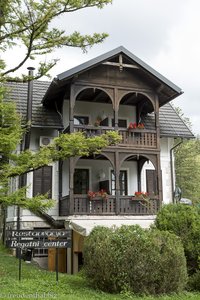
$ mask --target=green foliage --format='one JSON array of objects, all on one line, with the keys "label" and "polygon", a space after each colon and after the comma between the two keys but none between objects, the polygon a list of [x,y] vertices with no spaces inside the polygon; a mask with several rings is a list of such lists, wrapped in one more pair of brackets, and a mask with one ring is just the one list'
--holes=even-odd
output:
[{"label": "green foliage", "polygon": [[6,90],[4,87],[0,87],[0,154],[4,153],[8,155],[10,152],[15,150],[16,149],[16,145],[20,142],[22,135],[23,131],[21,126],[20,117],[16,112],[16,108],[14,103],[5,103],[4,100],[6,92]]},{"label": "green foliage", "polygon": [[5,249],[2,252],[0,244],[0,284],[1,288],[0,295],[3,300],[12,299],[43,299],[50,300],[54,299],[65,300],[128,300],[200,300],[200,294],[196,293],[186,292],[179,294],[174,294],[170,296],[158,296],[138,297],[129,293],[119,294],[111,294],[103,292],[99,290],[95,290],[94,287],[88,285],[88,281],[83,276],[77,275],[70,275],[63,273],[59,273],[59,280],[57,285],[55,272],[50,272],[41,269],[33,263],[27,264],[22,261],[22,280],[18,281],[18,260],[10,255],[5,253]]},{"label": "green foliage", "polygon": [[[4,62],[1,60],[0,67],[0,75],[10,81],[9,74],[19,69],[29,58],[34,59],[39,56],[48,54],[52,52],[57,48],[65,46],[74,47],[78,47],[85,51],[94,44],[103,42],[107,35],[106,33],[95,33],[92,35],[85,35],[75,31],[71,33],[66,33],[65,30],[56,28],[54,25],[55,20],[59,17],[85,8],[96,7],[101,9],[106,5],[113,2],[110,0],[45,0],[41,1],[33,0],[9,0],[5,1],[1,1],[0,8],[0,50],[5,51],[8,49],[14,49],[16,45],[23,45],[25,48],[24,56],[19,64],[17,64],[10,69],[6,69]],[[41,62],[39,70],[35,77],[35,78],[39,78],[44,75],[48,74],[48,72],[55,64],[57,60],[47,61],[45,57],[45,62]],[[22,76],[23,80],[27,80],[28,79],[26,75]],[[15,80],[19,80],[17,77]]]},{"label": "green foliage", "polygon": [[19,152],[15,151],[23,138],[23,133],[26,131],[22,129],[20,116],[17,114],[15,105],[9,102],[4,102],[3,99],[5,96],[6,91],[4,87],[0,87],[0,152],[1,156],[0,163],[0,205],[6,206],[17,205],[24,208],[27,208],[34,212],[38,210],[45,210],[54,205],[53,201],[47,199],[46,195],[39,195],[30,199],[26,195],[26,190],[24,187],[20,188],[12,193],[9,188],[10,178],[25,174],[55,161],[66,159],[73,156],[88,156],[94,153],[100,153],[104,148],[117,143],[120,141],[120,136],[115,132],[109,132],[100,136],[96,136],[88,138],[82,133],[66,134],[62,134],[54,140],[50,146],[40,148],[36,153],[29,150]]},{"label": "green foliage", "polygon": [[77,132],[79,133],[67,134],[61,134],[59,137],[55,138],[51,145],[46,147],[42,147],[38,152],[32,152],[29,150],[24,151],[18,154],[10,154],[10,164],[5,164],[2,168],[4,173],[8,177],[12,177],[26,173],[37,169],[42,166],[46,165],[54,161],[58,161],[59,159],[64,160],[70,157],[79,156],[88,156],[92,154],[96,154],[101,152],[105,148],[111,145],[118,143],[121,139],[117,132],[108,132],[100,136],[96,136],[87,138],[85,137],[84,133]]},{"label": "green foliage", "polygon": [[200,270],[198,270],[198,271],[189,277],[188,286],[187,284],[187,289],[193,291],[200,291]]},{"label": "green foliage", "polygon": [[193,140],[185,141],[179,146],[175,150],[175,161],[176,183],[181,189],[182,191],[182,196],[190,199],[196,202],[200,202],[200,187],[199,183],[200,179],[200,139],[195,139]]},{"label": "green foliage", "polygon": [[197,206],[190,206],[182,204],[168,204],[170,205],[165,205],[157,215],[155,222],[156,227],[160,230],[167,230],[174,233],[181,238],[184,247],[187,263],[189,274],[193,273],[199,269],[200,247],[200,208]]},{"label": "green foliage", "polygon": [[166,232],[162,232],[158,230],[144,230],[138,226],[123,226],[117,229],[112,229],[101,227],[96,227],[86,239],[84,243],[84,271],[86,276],[92,284],[94,286],[104,291],[115,292],[131,292],[139,294],[157,294],[177,292],[181,291],[185,286],[187,279],[186,262],[183,247],[179,238],[173,234]]},{"label": "green foliage", "polygon": [[[98,153],[117,139],[112,133],[92,139],[88,139],[84,136],[80,134],[60,136],[52,147],[42,148],[37,154],[27,150],[20,153],[13,153],[17,148],[23,138],[24,129],[22,129],[20,116],[16,112],[14,104],[3,101],[10,98],[3,85],[6,81],[27,81],[32,79],[36,79],[48,74],[49,70],[56,64],[57,60],[49,61],[46,60],[46,55],[63,46],[78,47],[85,51],[94,44],[103,42],[107,35],[106,33],[89,35],[84,35],[76,31],[69,33],[55,27],[54,22],[58,17],[81,9],[93,7],[102,8],[113,1],[111,0],[45,0],[41,1],[33,0],[8,0],[0,2],[0,51],[4,52],[9,49],[15,51],[15,47],[19,45],[25,48],[24,56],[20,62],[9,69],[6,66],[6,62],[0,59],[0,81],[2,84],[0,87],[0,190],[0,205],[6,206],[13,205],[17,205],[28,208],[34,211],[38,208],[43,211],[53,204],[51,201],[45,202],[45,195],[28,199],[24,188],[18,190],[13,193],[9,193],[9,188],[10,178],[18,176],[37,169],[59,159],[65,159],[71,156],[77,156],[88,155],[92,153]],[[40,62],[37,74],[32,78],[24,75],[20,78],[11,78],[10,74],[21,68],[28,59],[34,59],[40,55],[45,55],[45,62]]]}]

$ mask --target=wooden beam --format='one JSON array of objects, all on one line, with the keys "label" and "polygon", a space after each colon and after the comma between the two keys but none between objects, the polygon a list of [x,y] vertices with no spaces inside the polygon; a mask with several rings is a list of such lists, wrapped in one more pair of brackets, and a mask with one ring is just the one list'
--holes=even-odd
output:
[{"label": "wooden beam", "polygon": [[100,90],[95,94],[97,95],[93,98],[93,102],[97,102],[104,93],[102,90]]},{"label": "wooden beam", "polygon": [[[140,68],[136,65],[130,64],[122,64],[121,66],[126,67],[124,68],[129,68],[138,69]],[[119,63],[109,62],[105,62],[101,64],[108,65],[118,67],[120,67],[120,63],[119,65]]]}]

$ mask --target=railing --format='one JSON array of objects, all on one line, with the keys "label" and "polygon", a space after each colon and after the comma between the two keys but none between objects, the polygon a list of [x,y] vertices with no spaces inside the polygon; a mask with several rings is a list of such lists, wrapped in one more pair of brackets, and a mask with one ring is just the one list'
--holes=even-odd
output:
[{"label": "railing", "polygon": [[119,133],[122,137],[121,145],[123,146],[132,145],[142,148],[156,148],[157,146],[156,132],[154,131],[148,131],[145,129],[133,129],[129,130],[125,129],[121,130],[120,128]]},{"label": "railing", "polygon": [[[115,196],[111,195],[108,196],[108,199],[104,199],[100,197],[97,197],[90,200],[87,195],[74,195],[73,214],[78,215],[116,215],[116,200]],[[147,199],[138,198],[130,196],[120,196],[119,207],[119,215],[149,215],[156,214],[159,209],[159,200],[155,198]],[[60,200],[59,213],[60,216],[66,216],[70,214],[69,205],[69,196],[65,196]]]},{"label": "railing", "polygon": [[[125,147],[132,145],[136,147],[143,148],[156,148],[157,146],[156,131],[154,130],[138,129],[130,129],[132,130],[119,128],[119,133],[122,138],[122,141],[120,142],[120,146]],[[79,125],[74,125],[74,131],[77,132],[84,132],[88,138],[89,137],[99,135],[106,133],[108,131],[114,130],[114,128],[112,127],[105,127],[101,126],[97,127],[90,125],[83,125],[85,126]]]},{"label": "railing", "polygon": [[159,200],[155,198],[145,198],[125,196],[121,196],[120,199],[120,214],[143,215],[150,215],[155,214],[158,212],[159,208]]}]

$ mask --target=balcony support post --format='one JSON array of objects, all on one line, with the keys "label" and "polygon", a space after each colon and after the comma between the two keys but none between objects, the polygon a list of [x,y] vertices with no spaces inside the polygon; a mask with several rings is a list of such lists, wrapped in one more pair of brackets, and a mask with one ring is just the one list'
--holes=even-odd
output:
[{"label": "balcony support post", "polygon": [[115,130],[118,130],[118,117],[119,105],[118,94],[118,90],[116,87],[114,90],[114,108],[113,106],[114,110],[114,122]]},{"label": "balcony support post", "polygon": [[69,103],[70,101],[69,114],[69,121],[70,129],[70,133],[73,133],[74,131],[74,114],[75,98],[75,93],[74,86],[72,83],[70,93],[70,99]]},{"label": "balcony support post", "polygon": [[69,208],[70,215],[73,215],[74,213],[74,166],[75,164],[74,159],[75,158],[71,157],[69,159],[69,199],[70,203]]},{"label": "balcony support post", "polygon": [[119,153],[117,150],[115,153],[115,188],[116,204],[116,213],[117,215],[120,214],[120,191],[119,176],[120,172],[119,163]]}]

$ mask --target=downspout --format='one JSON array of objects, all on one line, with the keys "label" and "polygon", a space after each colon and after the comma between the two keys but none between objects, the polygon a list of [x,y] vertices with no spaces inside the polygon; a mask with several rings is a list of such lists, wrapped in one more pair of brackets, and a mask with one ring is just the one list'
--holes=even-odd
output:
[{"label": "downspout", "polygon": [[179,142],[170,149],[170,164],[171,174],[171,178],[172,194],[172,201],[174,204],[174,172],[173,157],[173,150],[179,146],[179,145],[183,143],[183,139],[182,138],[180,142]]}]

